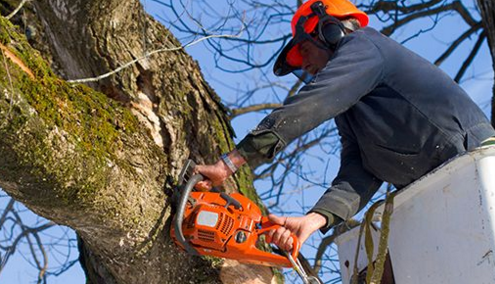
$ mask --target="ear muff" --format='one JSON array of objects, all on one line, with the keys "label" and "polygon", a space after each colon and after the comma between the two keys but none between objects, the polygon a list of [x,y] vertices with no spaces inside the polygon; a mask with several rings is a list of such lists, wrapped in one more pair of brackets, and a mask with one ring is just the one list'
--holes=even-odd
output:
[{"label": "ear muff", "polygon": [[339,23],[329,22],[325,23],[320,29],[319,33],[319,37],[327,46],[329,48],[333,51],[336,49],[337,45],[342,38],[346,35],[345,30],[345,29],[339,21]]},{"label": "ear muff", "polygon": [[326,13],[326,8],[322,2],[319,1],[312,4],[311,8],[314,14],[318,16],[319,19],[318,24],[316,31],[320,40],[325,43],[327,47],[331,49],[332,51],[336,49],[338,42],[346,35],[346,31],[344,26],[340,20]]}]

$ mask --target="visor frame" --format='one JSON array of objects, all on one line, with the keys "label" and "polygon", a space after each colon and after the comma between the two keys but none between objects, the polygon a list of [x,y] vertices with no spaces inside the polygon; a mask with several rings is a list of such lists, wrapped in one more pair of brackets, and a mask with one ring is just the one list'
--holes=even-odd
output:
[{"label": "visor frame", "polygon": [[[325,7],[322,2],[319,1],[314,3],[310,6],[312,11],[310,14],[300,16],[295,26],[295,33],[293,37],[289,42],[282,50],[277,59],[274,65],[273,71],[276,76],[284,76],[295,71],[295,70],[302,69],[302,56],[297,45],[306,40],[310,41],[318,47],[324,49],[335,49],[336,45],[328,42],[325,38],[322,31],[324,25],[328,22],[338,25],[345,33],[345,28],[338,18],[328,14]],[[306,22],[311,20],[313,17],[317,17],[318,21],[311,21],[307,29],[312,30],[311,34],[307,32],[304,26]],[[317,37],[321,42],[315,39],[310,35],[316,33]],[[301,76],[295,75],[299,78]]]},{"label": "visor frame", "polygon": [[[308,20],[314,16],[318,16],[314,13],[309,14],[311,15],[305,16],[301,16],[298,21],[296,25],[296,32],[293,38],[289,42],[282,50],[277,59],[274,65],[273,71],[276,76],[284,76],[302,67],[302,57],[297,46],[304,41],[308,40],[320,48],[327,49],[327,47],[323,44],[314,39],[312,36],[305,31],[304,25],[306,22]],[[315,27],[319,25],[320,18]],[[287,60],[288,55],[290,59]]]}]

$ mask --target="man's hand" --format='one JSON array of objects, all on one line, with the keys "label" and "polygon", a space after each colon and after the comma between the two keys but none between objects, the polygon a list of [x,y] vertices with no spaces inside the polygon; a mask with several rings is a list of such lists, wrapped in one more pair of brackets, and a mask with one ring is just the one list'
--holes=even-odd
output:
[{"label": "man's hand", "polygon": [[[233,174],[232,170],[226,165],[224,161],[220,159],[215,164],[209,165],[197,165],[194,170],[196,172],[201,174],[207,178],[207,179],[196,184],[195,188],[202,191],[206,191],[211,190],[212,187],[220,185],[231,175]],[[240,167],[247,162],[245,160],[236,149],[227,154],[229,158],[236,168],[240,168]]]},{"label": "man's hand", "polygon": [[220,185],[229,177],[231,173],[228,168],[223,162],[224,161],[219,160],[215,164],[209,165],[197,165],[193,171],[200,173],[205,177],[208,178],[196,184],[195,188],[202,191],[206,191],[211,190],[212,187]]},{"label": "man's hand", "polygon": [[292,233],[296,235],[301,245],[305,242],[310,235],[315,231],[326,225],[326,217],[320,214],[313,212],[301,217],[281,217],[271,214],[268,217],[271,222],[282,226],[276,230],[272,230],[267,233],[267,241],[273,243],[283,250],[290,251],[293,245],[293,239],[290,237]]}]

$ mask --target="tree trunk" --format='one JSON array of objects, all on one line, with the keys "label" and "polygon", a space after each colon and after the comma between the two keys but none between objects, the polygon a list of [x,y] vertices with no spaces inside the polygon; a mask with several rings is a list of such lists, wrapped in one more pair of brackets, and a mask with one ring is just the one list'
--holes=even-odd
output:
[{"label": "tree trunk", "polygon": [[[488,43],[490,51],[492,58],[492,66],[495,71],[495,2],[492,0],[478,0],[478,4],[481,13],[484,29],[487,35]],[[495,82],[492,91],[492,106],[491,123],[495,128]]]},{"label": "tree trunk", "polygon": [[[273,275],[270,269],[250,266],[239,267],[237,263],[192,257],[181,252],[170,242],[169,231],[171,211],[169,197],[183,162],[189,157],[199,162],[212,162],[222,153],[233,148],[232,131],[225,111],[216,95],[203,79],[197,65],[183,50],[163,53],[149,57],[116,74],[87,86],[67,83],[63,80],[90,77],[108,72],[155,49],[179,46],[179,42],[162,26],[144,13],[139,1],[93,0],[38,0],[28,10],[34,11],[12,19],[22,24],[31,44],[51,63],[51,68],[7,20],[0,18],[0,36],[3,59],[0,80],[0,187],[40,215],[75,229],[80,237],[81,262],[87,275],[88,283],[270,283]],[[243,189],[251,198],[255,198],[248,170],[244,169],[226,184],[229,191]],[[234,279],[230,274],[234,271],[241,274]]]}]

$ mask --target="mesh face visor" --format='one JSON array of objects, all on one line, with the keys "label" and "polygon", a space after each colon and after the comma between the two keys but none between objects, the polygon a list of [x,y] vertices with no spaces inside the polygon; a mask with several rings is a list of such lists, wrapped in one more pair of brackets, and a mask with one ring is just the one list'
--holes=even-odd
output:
[{"label": "mesh face visor", "polygon": [[[319,48],[327,50],[330,48],[322,43],[326,41],[322,32],[322,25],[330,20],[335,20],[337,24],[341,22],[325,13],[325,9],[321,2],[316,2],[310,7],[314,12],[306,16],[302,16],[299,18],[295,27],[295,35],[284,48],[276,60],[273,71],[276,76],[284,76],[292,72],[297,77],[307,84],[312,80],[313,76],[302,69],[301,55],[298,51],[298,45],[305,41],[309,41]],[[317,27],[312,34],[308,34],[305,30],[304,25],[306,24],[307,20],[315,16],[318,17],[318,22]],[[318,37],[323,42],[317,40]]]},{"label": "mesh face visor", "polygon": [[323,44],[313,38],[310,34],[306,33],[304,29],[304,25],[308,19],[315,14],[311,14],[307,16],[301,16],[298,21],[296,25],[296,31],[295,35],[284,48],[278,57],[275,63],[273,71],[276,76],[284,76],[290,73],[294,73],[300,79],[299,75],[306,72],[302,70],[302,66],[298,65],[299,66],[292,65],[287,59],[289,53],[295,48],[299,48],[296,46],[306,40],[310,41],[317,46],[321,48],[326,48]]}]

